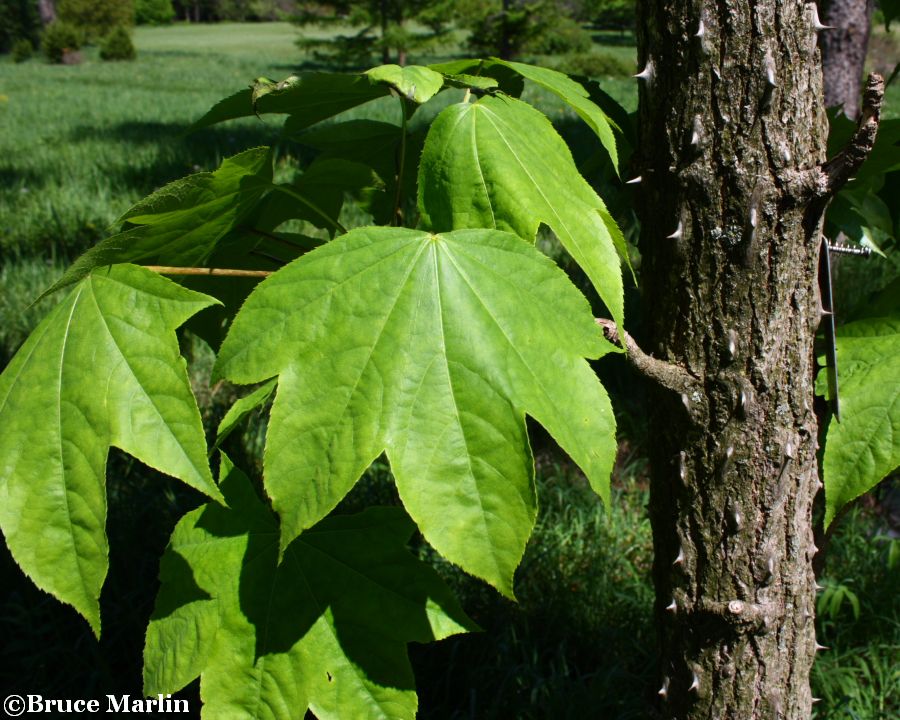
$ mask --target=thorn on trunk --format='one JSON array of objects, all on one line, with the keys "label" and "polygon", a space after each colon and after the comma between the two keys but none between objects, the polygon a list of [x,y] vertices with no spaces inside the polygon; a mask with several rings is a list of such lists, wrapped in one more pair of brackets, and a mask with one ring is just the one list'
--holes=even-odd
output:
[{"label": "thorn on trunk", "polygon": [[810,8],[813,30],[817,33],[824,30],[834,29],[833,26],[828,26],[821,23],[818,12],[817,6],[815,2],[807,3]]},{"label": "thorn on trunk", "polygon": [[702,140],[702,119],[700,115],[695,115],[693,120],[692,131],[690,143],[693,148],[698,149],[700,148]]},{"label": "thorn on trunk", "polygon": [[648,87],[652,85],[654,77],[654,66],[652,58],[648,58],[643,70],[633,76],[634,77],[645,82]]},{"label": "thorn on trunk", "polygon": [[771,51],[767,48],[765,55],[764,61],[766,73],[766,81],[767,85],[774,89],[777,86],[776,79],[776,72],[774,60],[772,56]]},{"label": "thorn on trunk", "polygon": [[677,240],[681,238],[683,234],[683,224],[681,220],[679,220],[676,230],[670,234],[666,236],[666,239],[672,239]]},{"label": "thorn on trunk", "polygon": [[825,651],[829,649],[828,647],[822,645],[817,642],[815,644],[815,651],[818,652]]},{"label": "thorn on trunk", "polygon": [[733,329],[729,329],[727,335],[727,351],[728,359],[733,361],[735,359],[737,350],[738,338],[737,332]]},{"label": "thorn on trunk", "polygon": [[662,685],[657,694],[664,700],[667,699],[669,683],[670,682],[668,677],[664,677]]},{"label": "thorn on trunk", "polygon": [[668,612],[672,613],[676,613],[677,611],[677,604],[674,598],[673,598],[668,606],[664,609]]},{"label": "thorn on trunk", "polygon": [[697,31],[694,36],[698,38],[703,38],[706,32],[704,21],[700,19]]},{"label": "thorn on trunk", "polygon": [[746,390],[742,389],[739,396],[739,408],[740,416],[745,420],[748,414],[749,404],[749,395]]},{"label": "thorn on trunk", "polygon": [[680,547],[678,554],[672,564],[674,566],[683,565],[685,558],[683,548],[684,547]]},{"label": "thorn on trunk", "polygon": [[683,484],[686,484],[687,480],[687,475],[686,452],[682,450],[679,455],[679,477]]},{"label": "thorn on trunk", "polygon": [[733,454],[734,454],[734,447],[729,445],[726,449],[724,459],[720,468],[719,473],[719,477],[722,478],[726,475],[730,467]]},{"label": "thorn on trunk", "polygon": [[641,177],[640,175],[625,182],[626,185],[633,185],[638,184],[642,182],[642,175]]},{"label": "thorn on trunk", "polygon": [[688,692],[699,692],[700,684],[700,680],[699,676],[695,670],[692,674],[692,682],[689,688],[688,687]]}]

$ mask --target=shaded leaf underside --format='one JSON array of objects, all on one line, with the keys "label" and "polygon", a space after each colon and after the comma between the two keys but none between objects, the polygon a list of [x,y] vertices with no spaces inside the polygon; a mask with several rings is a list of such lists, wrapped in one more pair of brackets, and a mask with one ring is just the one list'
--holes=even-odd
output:
[{"label": "shaded leaf underside", "polygon": [[277,521],[255,495],[248,480],[223,457],[222,490],[231,509],[211,503],[185,516],[177,525],[161,565],[162,586],[146,637],[144,656],[144,690],[147,695],[175,692],[200,675],[204,717],[302,719],[309,706],[320,720],[341,720],[348,717],[414,719],[417,701],[405,645],[409,641],[427,642],[475,628],[434,571],[411,555],[404,546],[415,528],[400,508],[372,508],[360,514],[328,518],[289,544],[279,565]]}]

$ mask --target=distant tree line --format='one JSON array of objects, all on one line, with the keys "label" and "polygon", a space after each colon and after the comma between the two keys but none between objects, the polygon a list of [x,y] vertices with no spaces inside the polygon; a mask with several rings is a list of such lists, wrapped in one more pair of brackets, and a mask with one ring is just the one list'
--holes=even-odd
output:
[{"label": "distant tree line", "polygon": [[584,51],[591,46],[587,27],[625,30],[633,26],[634,0],[338,0],[334,3],[299,0],[0,0],[0,52],[8,52],[18,40],[25,40],[37,48],[43,29],[56,20],[78,28],[86,40],[104,36],[116,28],[139,24],[163,25],[174,21],[197,22],[291,20],[299,25],[334,24],[344,28],[330,41],[303,41],[309,49],[345,64],[365,64],[373,55],[403,63],[409,51],[420,51],[439,40],[452,27],[470,31],[472,50],[509,57],[523,53],[546,54]]}]

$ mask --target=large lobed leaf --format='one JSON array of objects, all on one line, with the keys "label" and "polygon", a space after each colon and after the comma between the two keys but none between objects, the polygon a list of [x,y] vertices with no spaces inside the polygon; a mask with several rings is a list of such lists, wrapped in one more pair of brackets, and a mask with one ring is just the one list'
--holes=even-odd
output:
[{"label": "large lobed leaf", "polygon": [[525,426],[526,412],[543,425],[585,472],[595,489],[606,498],[615,448],[614,421],[608,397],[584,358],[598,358],[612,348],[597,329],[586,300],[551,261],[514,235],[491,230],[458,231],[440,235],[400,228],[357,229],[291,263],[258,286],[238,315],[220,351],[215,373],[239,383],[252,383],[280,376],[265,449],[266,489],[281,518],[282,547],[326,515],[349,490],[368,465],[386,449],[404,505],[432,545],[452,561],[511,595],[513,575],[533,526],[536,513],[532,463]]},{"label": "large lobed leaf", "polygon": [[411,101],[424,103],[443,87],[443,77],[427,67],[411,66],[383,65],[361,74],[318,72],[301,72],[277,83],[265,78],[258,79],[251,88],[239,92],[221,101],[195,123],[192,129],[196,130],[232,119],[270,113],[291,115],[293,119],[292,128],[296,130],[311,126],[323,120],[378,98],[390,95],[392,90]]},{"label": "large lobed leaf", "polygon": [[168,184],[131,208],[120,220],[134,226],[102,241],[78,258],[49,292],[70,285],[84,277],[95,268],[116,263],[139,262],[156,262],[167,265],[188,266],[202,264],[211,254],[222,239],[253,211],[265,193],[272,188],[272,156],[268,146],[245,151],[223,161],[217,171],[194,174]]},{"label": "large lobed leaf", "polygon": [[[521,94],[521,88],[511,81],[510,75],[527,80],[555,95],[569,106],[591,129],[597,136],[612,163],[614,171],[618,174],[619,159],[612,122],[603,109],[594,102],[588,89],[584,84],[561,72],[548,68],[495,58],[482,60],[474,59],[461,60],[429,66],[434,70],[444,73],[451,84],[454,78],[471,79],[470,86],[485,88],[485,80],[494,80],[503,90],[516,97]],[[607,101],[613,103],[610,97],[606,96]]]},{"label": "large lobed leaf", "polygon": [[204,717],[302,719],[310,707],[320,720],[353,718],[413,719],[417,705],[413,676],[406,654],[406,643],[437,640],[474,628],[435,571],[411,555],[404,546],[415,528],[400,508],[372,508],[360,514],[329,517],[288,545],[280,565],[277,520],[256,496],[247,478],[224,457],[221,487],[230,507],[209,504],[185,516],[177,525],[161,564],[161,588],[147,633],[144,655],[144,690],[147,696],[175,692],[200,675]]},{"label": "large lobed leaf", "polygon": [[[840,376],[841,422],[831,421],[827,433],[823,465],[826,500],[826,525],[830,523],[844,505],[869,490],[900,465],[900,318],[893,316],[860,320],[840,327],[837,342]],[[824,390],[824,371],[819,377],[819,390]]]},{"label": "large lobed leaf", "polygon": [[222,498],[209,472],[204,434],[174,330],[194,314],[213,303],[212,299],[185,289],[149,271],[133,266],[114,266],[86,276],[40,324],[0,376],[0,523],[9,549],[21,568],[38,586],[76,608],[99,635],[100,621],[98,598],[107,570],[105,467],[109,446],[116,446],[162,472],[175,476],[211,497]]},{"label": "large lobed leaf", "polygon": [[604,204],[578,172],[568,148],[544,115],[523,102],[507,97],[485,97],[474,103],[459,103],[446,108],[433,123],[422,156],[419,175],[419,204],[423,227],[437,231],[482,227],[509,230],[532,242],[541,223],[549,226],[575,261],[582,267],[619,325],[623,319],[623,284],[618,253],[626,254],[623,237],[609,231],[615,224]]}]

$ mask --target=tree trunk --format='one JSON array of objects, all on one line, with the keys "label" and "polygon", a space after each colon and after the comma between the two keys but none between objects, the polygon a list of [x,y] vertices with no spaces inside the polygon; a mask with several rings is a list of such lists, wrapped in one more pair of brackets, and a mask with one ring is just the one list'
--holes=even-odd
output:
[{"label": "tree trunk", "polygon": [[659,358],[686,369],[695,381],[677,392],[659,389],[653,403],[650,512],[654,535],[656,608],[661,647],[660,708],[664,717],[717,720],[808,719],[812,701],[808,680],[815,652],[812,505],[818,486],[816,417],[813,410],[814,334],[820,318],[817,271],[823,204],[803,201],[785,180],[824,161],[827,124],[821,97],[822,81],[811,7],[799,0],[638,1],[638,56],[651,67],[640,78],[641,183],[637,200],[642,223],[642,300],[647,316],[647,348]]},{"label": "tree trunk", "polygon": [[43,26],[45,27],[56,20],[55,0],[39,0],[38,5],[40,18]]},{"label": "tree trunk", "polygon": [[382,49],[382,64],[389,64],[391,60],[390,55],[390,49],[387,43],[387,35],[389,20],[389,9],[387,0],[381,0],[380,5],[380,22]]},{"label": "tree trunk", "polygon": [[821,3],[820,12],[823,24],[834,28],[823,32],[820,38],[824,83],[825,102],[827,107],[842,105],[844,113],[851,118],[856,118],[859,113],[859,107],[865,61],[868,45],[873,4],[871,0],[828,0]]}]

